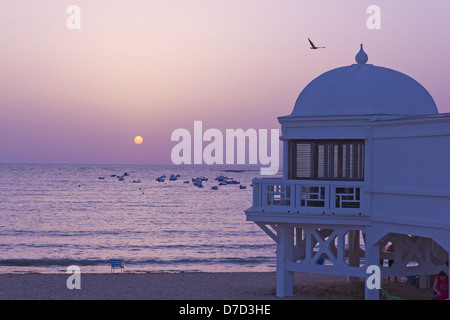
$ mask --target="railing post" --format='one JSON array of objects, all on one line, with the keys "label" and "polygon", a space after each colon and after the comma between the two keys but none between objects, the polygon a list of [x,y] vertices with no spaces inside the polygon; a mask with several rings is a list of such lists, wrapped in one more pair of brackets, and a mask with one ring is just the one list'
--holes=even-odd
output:
[{"label": "railing post", "polygon": [[292,186],[291,200],[291,204],[294,210],[295,209],[299,209],[299,207],[297,205],[297,185],[295,182]]},{"label": "railing post", "polygon": [[264,208],[267,204],[267,188],[265,183],[261,183],[260,185],[261,191],[260,190],[261,200],[261,207]]},{"label": "railing post", "polygon": [[327,201],[325,202],[328,204],[328,208],[326,209],[333,211],[335,206],[335,186],[330,184],[329,184],[327,188],[325,189],[326,191],[326,195],[325,197]]},{"label": "railing post", "polygon": [[261,183],[257,182],[253,182],[253,202],[252,202],[254,207],[260,207],[262,206],[261,195],[261,191],[260,189]]}]

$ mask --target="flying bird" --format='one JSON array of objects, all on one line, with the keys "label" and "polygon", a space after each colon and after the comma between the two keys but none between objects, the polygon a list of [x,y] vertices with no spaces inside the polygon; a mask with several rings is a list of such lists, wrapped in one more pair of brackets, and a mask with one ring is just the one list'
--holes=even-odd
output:
[{"label": "flying bird", "polygon": [[326,48],[324,47],[316,47],[312,41],[308,38],[309,42],[311,46],[311,49],[315,49],[313,50],[321,48]]}]

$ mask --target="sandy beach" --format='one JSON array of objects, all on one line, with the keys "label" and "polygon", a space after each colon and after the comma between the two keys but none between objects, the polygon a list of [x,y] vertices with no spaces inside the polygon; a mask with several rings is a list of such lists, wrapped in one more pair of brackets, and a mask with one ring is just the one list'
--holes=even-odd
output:
[{"label": "sandy beach", "polygon": [[[101,274],[81,274],[81,290],[69,290],[65,284],[70,274],[0,274],[0,300],[7,300],[289,300],[293,299],[300,300],[364,300],[364,281],[348,283],[346,277],[299,273],[295,273],[294,296],[287,298],[279,298],[275,296],[276,281],[275,273],[253,272],[244,273],[149,273],[135,274],[131,273]],[[421,289],[411,284],[388,282],[384,279],[381,283],[391,295],[399,296],[404,299],[423,300],[430,300],[432,296],[432,289]]]}]

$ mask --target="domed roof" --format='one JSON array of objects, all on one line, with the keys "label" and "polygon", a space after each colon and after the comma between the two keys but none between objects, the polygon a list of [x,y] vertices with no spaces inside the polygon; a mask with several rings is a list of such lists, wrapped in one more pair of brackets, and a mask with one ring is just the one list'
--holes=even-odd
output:
[{"label": "domed roof", "polygon": [[432,97],[424,87],[412,78],[400,72],[387,68],[366,64],[368,57],[361,45],[361,49],[356,56],[356,64],[331,70],[319,76],[308,84],[299,95],[291,116],[350,115],[415,115],[438,114],[437,107]]}]

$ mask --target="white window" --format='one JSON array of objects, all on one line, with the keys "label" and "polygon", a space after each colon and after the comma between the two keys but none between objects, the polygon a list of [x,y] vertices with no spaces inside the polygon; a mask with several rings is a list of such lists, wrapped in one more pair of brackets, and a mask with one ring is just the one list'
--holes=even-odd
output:
[{"label": "white window", "polygon": [[364,140],[291,140],[289,148],[290,157],[289,172],[289,179],[335,180],[346,181],[364,181]]}]

